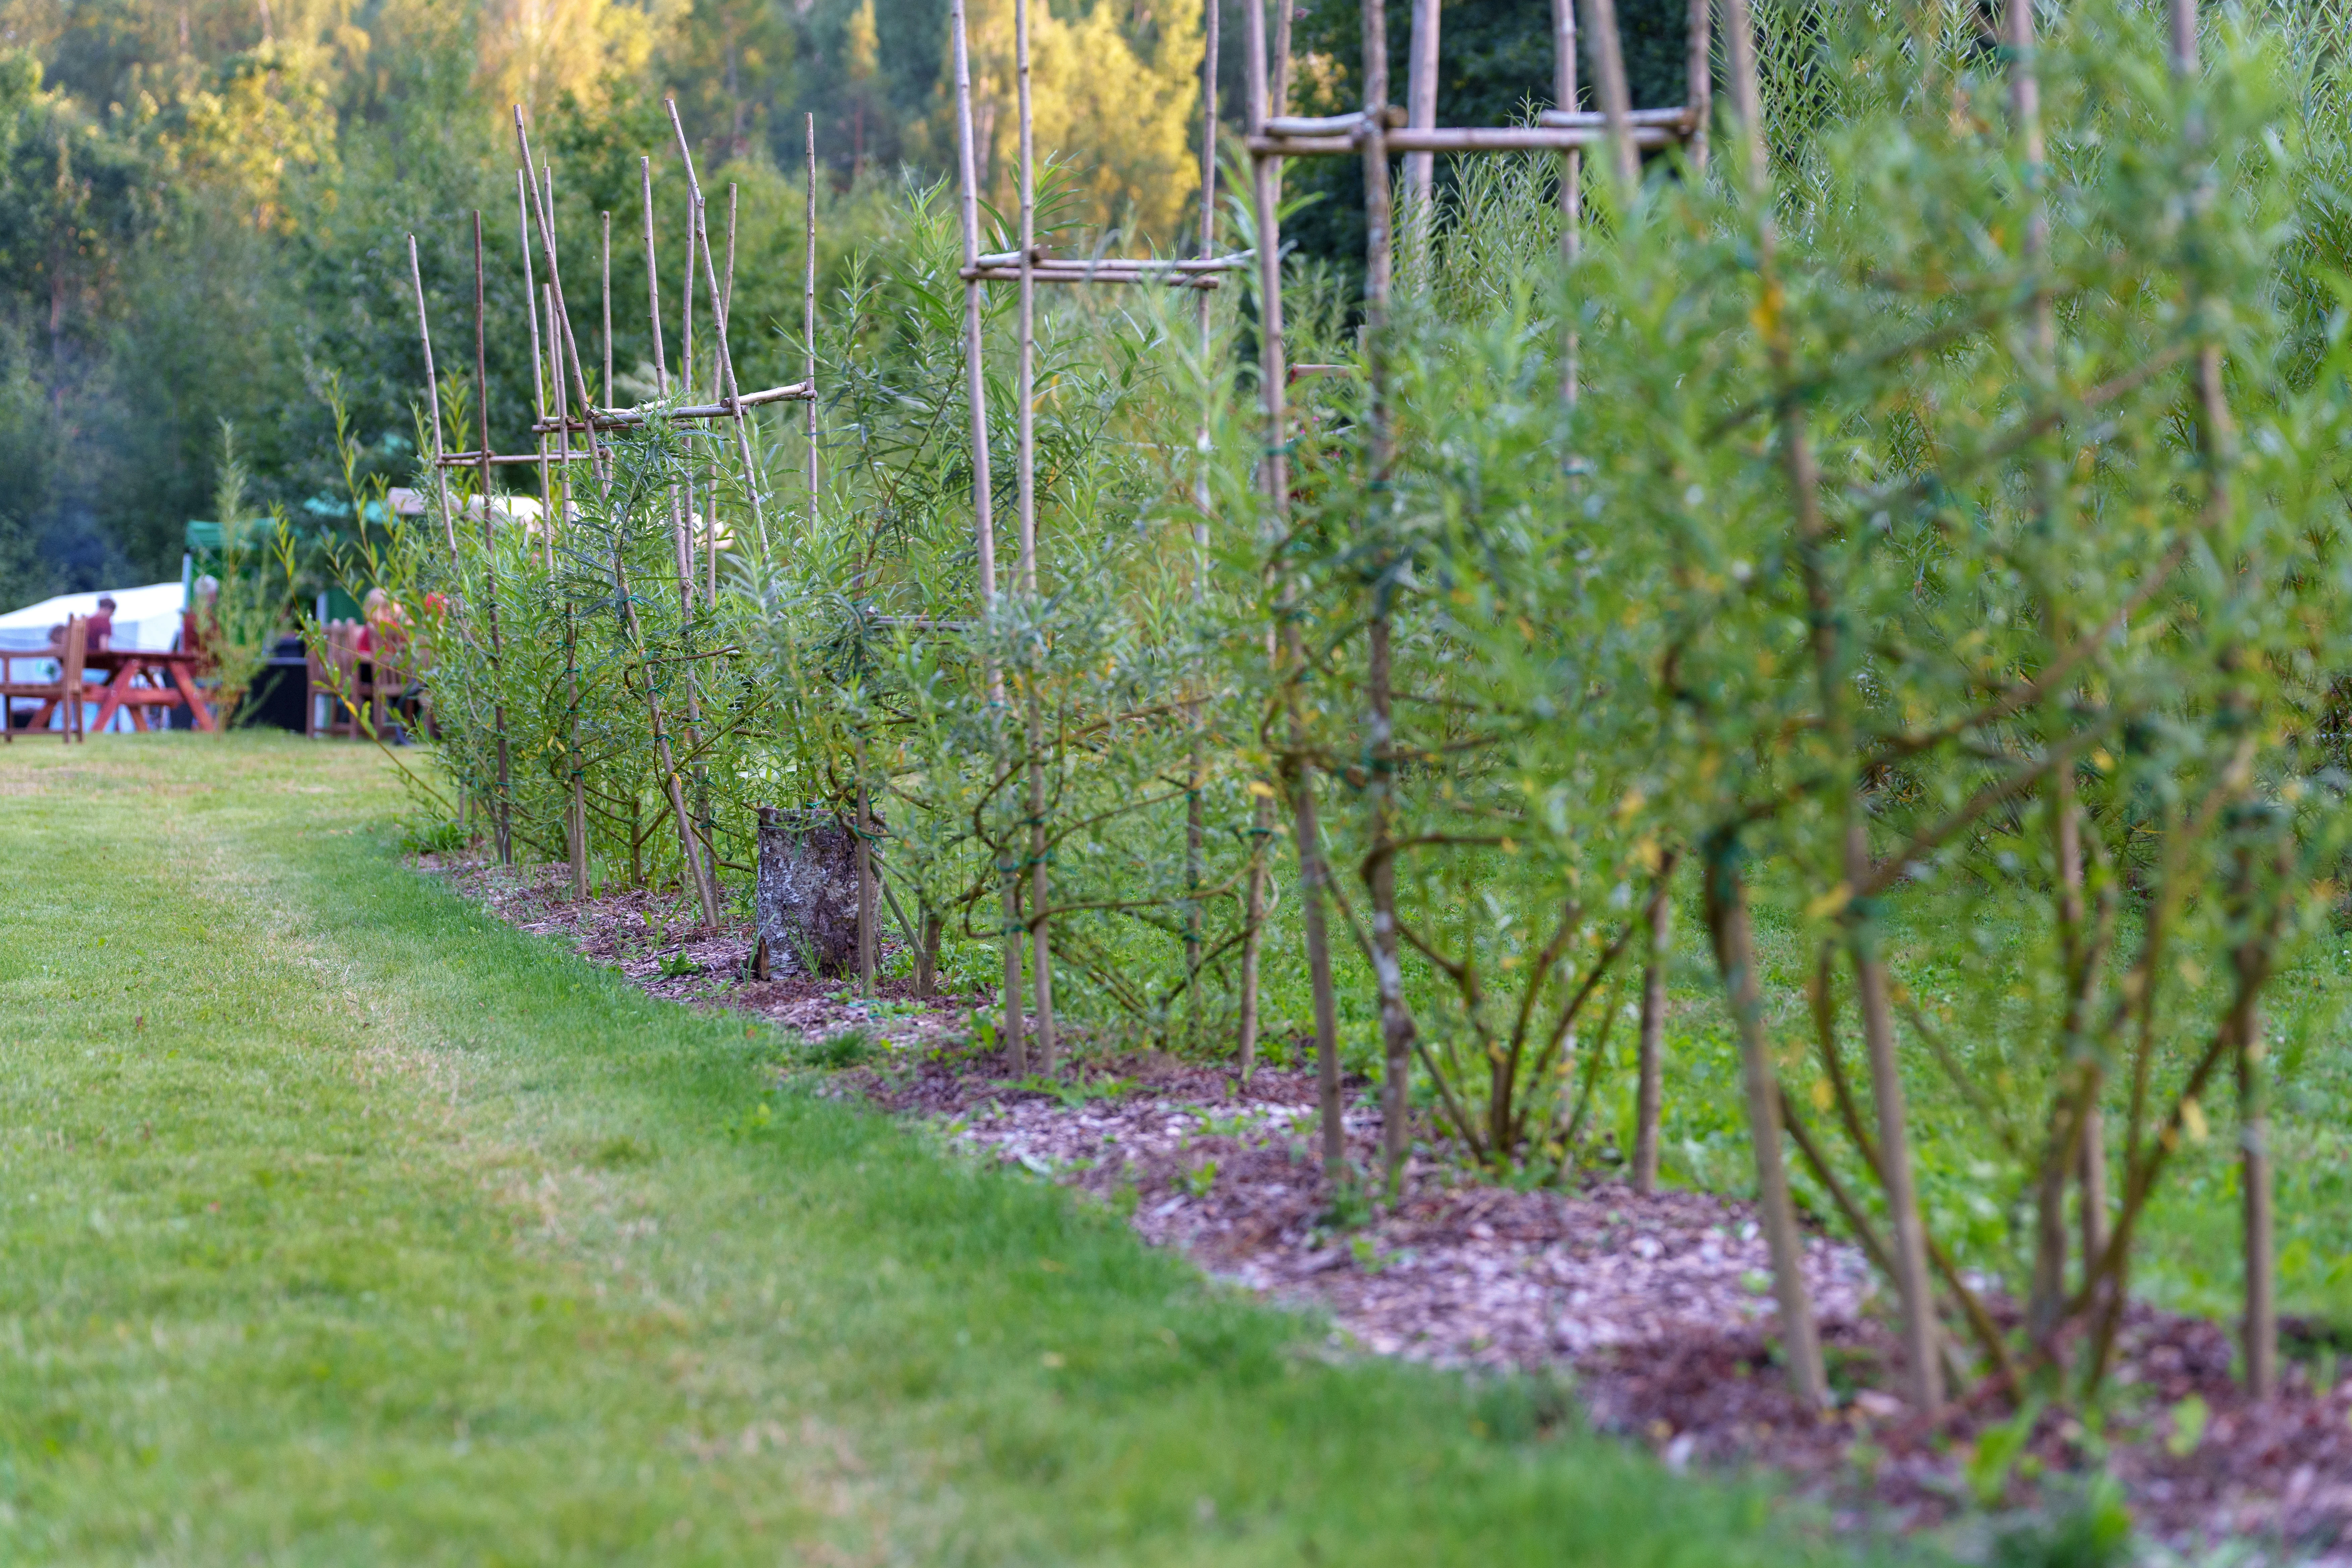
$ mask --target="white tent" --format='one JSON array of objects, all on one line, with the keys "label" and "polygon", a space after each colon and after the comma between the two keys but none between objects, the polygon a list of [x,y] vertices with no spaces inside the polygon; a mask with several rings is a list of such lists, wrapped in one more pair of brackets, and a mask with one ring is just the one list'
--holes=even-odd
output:
[{"label": "white tent", "polygon": [[[110,591],[116,602],[110,647],[127,649],[169,650],[179,633],[185,597],[182,584],[175,582]],[[49,645],[49,628],[64,623],[68,616],[87,616],[96,613],[100,592],[59,595],[0,616],[0,650],[35,653]]]}]

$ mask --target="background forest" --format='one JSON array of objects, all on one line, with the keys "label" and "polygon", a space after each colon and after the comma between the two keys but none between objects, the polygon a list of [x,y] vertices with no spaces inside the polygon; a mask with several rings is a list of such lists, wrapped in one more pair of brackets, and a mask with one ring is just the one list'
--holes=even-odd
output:
[{"label": "background forest", "polygon": [[[176,574],[184,522],[207,514],[228,421],[257,505],[282,504],[314,536],[345,527],[329,394],[349,407],[366,469],[404,483],[414,461],[418,360],[403,237],[416,232],[436,302],[455,305],[470,285],[470,211],[483,210],[495,314],[519,275],[509,106],[532,115],[579,223],[583,190],[632,232],[639,152],[652,149],[673,224],[684,211],[660,100],[675,95],[712,190],[740,189],[745,379],[781,380],[797,323],[803,114],[816,117],[827,292],[905,178],[942,174],[953,149],[941,0],[0,0],[0,603]],[[1038,24],[1036,75],[1040,149],[1085,150],[1076,189],[1136,243],[1180,237],[1196,200],[1201,15],[1136,0],[1056,0]],[[1549,82],[1545,14],[1492,0],[1446,8],[1447,68],[1440,111],[1452,123],[1505,120]],[[972,8],[978,119],[999,190],[1011,171],[1011,0],[982,0]],[[1312,0],[1298,12],[1302,109],[1341,99],[1359,62],[1353,6]],[[1630,5],[1626,26],[1637,102],[1672,97],[1680,6]],[[1335,199],[1308,205],[1293,237],[1304,250],[1351,264],[1361,239],[1347,172],[1317,169]],[[492,334],[493,416],[500,447],[520,438],[529,351],[511,332]],[[616,267],[616,348],[622,376],[644,359],[642,288]],[[1237,114],[1241,29],[1234,16],[1221,38],[1221,109]]]}]

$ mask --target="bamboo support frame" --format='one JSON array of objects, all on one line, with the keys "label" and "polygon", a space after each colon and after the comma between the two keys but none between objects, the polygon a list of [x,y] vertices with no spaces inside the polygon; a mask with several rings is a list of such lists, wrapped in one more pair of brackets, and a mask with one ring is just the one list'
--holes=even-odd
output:
[{"label": "bamboo support frame", "polygon": [[[1384,140],[1388,151],[1471,153],[1579,150],[1611,143],[1608,128],[1580,125],[1559,126],[1436,128],[1423,131],[1407,129],[1386,132]],[[1246,149],[1255,156],[1357,156],[1358,149],[1352,133],[1342,135],[1253,135],[1245,140]],[[1685,139],[1673,126],[1636,125],[1628,127],[1626,140],[1637,150],[1664,149]]]},{"label": "bamboo support frame", "polygon": [[[787,401],[814,401],[815,394],[809,383],[803,381],[734,396],[725,396],[718,403],[667,408],[597,408],[586,418],[572,418],[567,427],[575,431],[627,429],[637,427],[657,417],[677,420],[735,420],[742,410]],[[551,431],[556,427],[552,422],[543,421],[534,427]]]},{"label": "bamboo support frame", "polygon": [[[545,455],[534,452],[504,454],[470,449],[463,451],[446,453],[433,461],[446,468],[478,468],[486,465],[495,467],[541,465],[553,460]],[[590,461],[591,454],[584,448],[572,456],[571,461]]]}]

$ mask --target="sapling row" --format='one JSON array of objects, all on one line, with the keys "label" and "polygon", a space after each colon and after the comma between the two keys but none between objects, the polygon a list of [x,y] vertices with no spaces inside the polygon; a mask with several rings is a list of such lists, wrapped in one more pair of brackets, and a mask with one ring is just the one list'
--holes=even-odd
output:
[{"label": "sapling row", "polygon": [[[1808,1398],[1828,1397],[1805,1269],[1807,1217],[1849,1235],[1885,1274],[1910,1398],[1933,1410],[1967,1380],[2100,1382],[2160,1178],[2234,1085],[2245,1219],[2249,1378],[2274,1378],[2263,1006],[2343,852],[2343,777],[2326,741],[2341,637],[2342,317],[2308,279],[2332,254],[2289,105],[2345,119],[2335,79],[2252,30],[2199,48],[2196,18],[2095,3],[2045,20],[2012,5],[1990,51],[1956,7],[1918,6],[1897,20],[1697,5],[1685,106],[1632,103],[1608,0],[1554,11],[1562,94],[1590,79],[1599,110],[1412,189],[1412,265],[1391,268],[1391,163],[1444,130],[1391,111],[1380,6],[1368,6],[1362,102],[1317,122],[1291,117],[1259,5],[1244,5],[1247,172],[1200,212],[1199,268],[1171,289],[1139,258],[1069,286],[1124,238],[1084,225],[1070,167],[1024,142],[1015,214],[982,199],[960,16],[951,18],[961,179],[907,188],[889,231],[820,287],[813,244],[803,256],[802,381],[760,405],[734,381],[731,219],[722,254],[684,135],[686,271],[676,377],[665,359],[653,164],[640,167],[652,363],[592,379],[561,287],[552,196],[519,135],[527,237],[544,274],[541,508],[499,498],[477,373],[477,460],[445,469],[402,571],[456,604],[431,682],[449,768],[527,857],[677,886],[706,926],[740,907],[761,806],[819,806],[859,835],[862,986],[892,963],[973,999],[975,1031],[1017,1076],[1133,1044],[1318,1068],[1319,1160],[1348,1178],[1350,1095],[1376,1099],[1383,1134],[1367,1179],[1393,1189],[1421,1158],[1562,1183],[1612,1162],[1643,1191],[1696,1174],[1667,1130],[1709,1105],[1745,1131],[1789,1375]],[[1361,160],[1369,218],[1362,298],[1335,312],[1327,273],[1283,250],[1282,161],[1325,151]],[[994,519],[1016,520],[1013,575],[1000,582]],[[1989,1272],[2023,1310],[2004,1328]]]}]

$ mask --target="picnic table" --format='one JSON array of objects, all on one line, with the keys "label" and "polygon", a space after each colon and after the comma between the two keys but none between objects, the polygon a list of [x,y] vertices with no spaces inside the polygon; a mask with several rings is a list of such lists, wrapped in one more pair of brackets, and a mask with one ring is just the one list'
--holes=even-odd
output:
[{"label": "picnic table", "polygon": [[[84,655],[86,671],[109,671],[111,678],[88,693],[88,700],[100,703],[99,714],[89,729],[101,733],[120,710],[128,709],[135,730],[150,731],[147,710],[187,705],[198,728],[209,731],[218,727],[194,679],[194,671],[206,660],[202,653],[159,650],[98,649]],[[55,660],[55,649],[0,651],[0,680],[5,680],[5,662],[17,660]],[[58,699],[46,700],[32,721],[32,729],[46,729],[58,708]]]},{"label": "picnic table", "polygon": [[207,657],[200,652],[124,649],[100,649],[86,655],[87,668],[111,672],[111,677],[100,690],[100,710],[92,729],[102,733],[120,710],[128,709],[135,730],[148,731],[146,709],[187,706],[198,729],[211,732],[218,727],[194,683],[194,673]]}]

